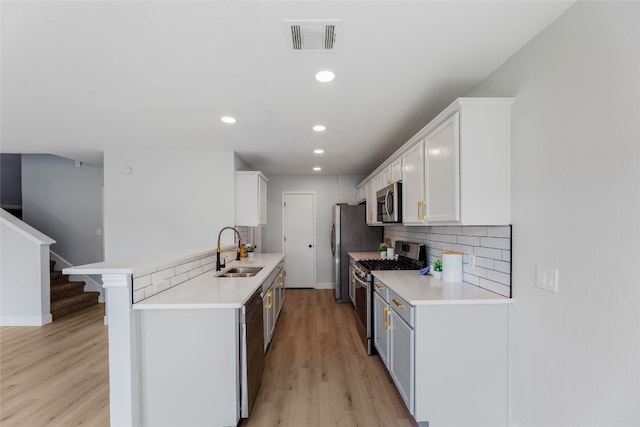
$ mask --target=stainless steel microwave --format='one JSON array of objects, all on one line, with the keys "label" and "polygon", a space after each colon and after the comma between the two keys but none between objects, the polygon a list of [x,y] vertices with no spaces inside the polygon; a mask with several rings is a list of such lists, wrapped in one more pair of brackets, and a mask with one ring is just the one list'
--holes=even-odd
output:
[{"label": "stainless steel microwave", "polygon": [[401,201],[402,193],[402,185],[400,182],[396,182],[387,186],[376,192],[377,208],[377,221],[385,223],[400,223],[402,220],[402,205]]}]

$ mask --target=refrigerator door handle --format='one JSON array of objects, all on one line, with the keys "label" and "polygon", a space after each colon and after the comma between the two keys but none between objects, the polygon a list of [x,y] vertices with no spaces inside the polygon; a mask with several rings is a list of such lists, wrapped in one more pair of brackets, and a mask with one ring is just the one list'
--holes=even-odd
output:
[{"label": "refrigerator door handle", "polygon": [[331,230],[331,236],[330,240],[331,250],[332,254],[335,255],[335,224],[333,224]]}]

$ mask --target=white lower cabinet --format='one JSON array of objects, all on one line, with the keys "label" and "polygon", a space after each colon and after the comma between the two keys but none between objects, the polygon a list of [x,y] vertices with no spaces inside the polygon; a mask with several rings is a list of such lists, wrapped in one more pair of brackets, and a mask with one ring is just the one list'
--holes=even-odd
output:
[{"label": "white lower cabinet", "polygon": [[[414,390],[415,378],[414,374],[415,340],[415,332],[412,326],[404,320],[403,316],[412,323],[413,309],[409,304],[379,281],[375,279],[374,284],[374,344],[382,360],[387,368],[409,411],[414,415]],[[403,310],[408,311],[406,315]]]},{"label": "white lower cabinet", "polygon": [[414,395],[415,373],[414,365],[415,343],[415,332],[413,328],[401,318],[393,308],[393,304],[391,304],[390,317],[390,345],[389,343],[390,356],[389,371],[405,403],[411,414],[414,414]]},{"label": "white lower cabinet", "polygon": [[383,363],[387,366],[389,348],[388,313],[388,303],[376,292],[374,296],[374,344]]},{"label": "white lower cabinet", "polygon": [[374,344],[408,409],[416,421],[433,427],[484,426],[506,426],[508,414],[508,338],[509,304],[467,303],[462,304],[454,302],[412,305],[398,295],[393,289],[375,277],[374,282],[373,315],[374,319]]},{"label": "white lower cabinet", "polygon": [[265,281],[262,286],[263,290],[263,310],[264,332],[264,351],[266,352],[271,341],[282,306],[284,298],[284,263],[281,263],[271,274]]}]

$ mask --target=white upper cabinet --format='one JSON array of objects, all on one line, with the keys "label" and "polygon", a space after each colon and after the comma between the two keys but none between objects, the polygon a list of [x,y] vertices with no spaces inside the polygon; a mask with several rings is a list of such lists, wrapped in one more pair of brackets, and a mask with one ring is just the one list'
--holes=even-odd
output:
[{"label": "white upper cabinet", "polygon": [[383,180],[383,173],[381,172],[375,176],[373,180],[374,184],[374,189],[373,194],[375,200],[376,194],[376,192],[386,186],[386,185]]},{"label": "white upper cabinet", "polygon": [[424,185],[425,181],[424,174],[424,141],[419,141],[402,155],[402,162],[403,168],[402,183],[403,224],[424,224],[426,220],[426,216],[424,211],[425,197]]},{"label": "white upper cabinet", "polygon": [[399,157],[393,161],[392,164],[384,168],[382,172],[382,181],[383,187],[394,183],[402,180],[402,161],[401,157]]},{"label": "white upper cabinet", "polygon": [[487,225],[502,225],[511,223],[510,210],[511,201],[510,196],[510,111],[514,98],[459,98],[431,122],[425,138],[426,198],[426,224]]},{"label": "white upper cabinet", "polygon": [[368,225],[383,225],[377,222],[377,200],[376,198],[377,186],[380,183],[381,175],[377,176],[366,184],[367,194],[366,202],[367,212],[367,216],[366,220]]},{"label": "white upper cabinet", "polygon": [[402,159],[403,158],[399,157],[398,158],[394,160],[391,166],[391,182],[388,183],[390,184],[403,180],[402,179]]},{"label": "white upper cabinet", "polygon": [[366,201],[367,195],[366,189],[366,185],[365,185],[358,188],[356,194],[356,199],[357,203],[360,203]]},{"label": "white upper cabinet", "polygon": [[268,178],[262,172],[256,171],[236,171],[235,211],[236,225],[241,226],[254,226],[265,225],[267,221],[267,186]]},{"label": "white upper cabinet", "polygon": [[425,138],[426,174],[426,221],[460,221],[459,174],[459,113],[456,112],[446,120]]},{"label": "white upper cabinet", "polygon": [[378,189],[402,179],[402,221],[404,225],[505,225],[511,223],[510,210],[511,200],[510,171],[510,110],[515,98],[459,98],[437,116],[376,170],[377,175],[372,175],[367,179]]}]

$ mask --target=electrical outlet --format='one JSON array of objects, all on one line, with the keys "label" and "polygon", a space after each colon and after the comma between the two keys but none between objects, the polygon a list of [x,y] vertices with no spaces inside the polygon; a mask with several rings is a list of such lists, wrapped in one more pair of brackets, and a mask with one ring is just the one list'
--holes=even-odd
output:
[{"label": "electrical outlet", "polygon": [[558,291],[558,269],[554,268],[538,266],[536,274],[536,286],[549,291],[557,293]]}]

